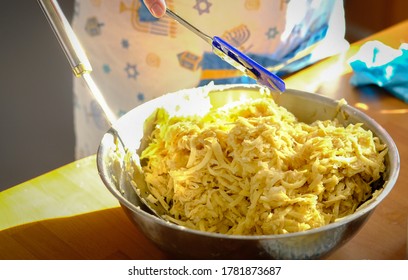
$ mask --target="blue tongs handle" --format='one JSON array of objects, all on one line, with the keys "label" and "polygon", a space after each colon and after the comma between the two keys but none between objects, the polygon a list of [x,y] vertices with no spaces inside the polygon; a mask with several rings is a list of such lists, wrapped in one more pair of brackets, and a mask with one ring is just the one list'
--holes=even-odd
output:
[{"label": "blue tongs handle", "polygon": [[256,80],[258,83],[273,89],[280,92],[285,92],[285,84],[281,78],[266,69],[258,63],[231,45],[224,40],[217,36],[214,36],[212,41],[213,51],[216,54],[224,60],[236,68],[243,72],[248,76]]},{"label": "blue tongs handle", "polygon": [[219,37],[215,36],[212,38],[195,27],[172,11],[167,8],[165,13],[174,19],[207,42],[212,45],[213,52],[227,62],[248,76],[256,80],[258,83],[268,87],[279,92],[285,92],[285,82],[279,77],[272,73],[243,53]]}]

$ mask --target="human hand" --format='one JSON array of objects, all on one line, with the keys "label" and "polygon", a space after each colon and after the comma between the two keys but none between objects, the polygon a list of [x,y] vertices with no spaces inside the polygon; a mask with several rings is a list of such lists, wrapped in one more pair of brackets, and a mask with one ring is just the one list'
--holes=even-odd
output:
[{"label": "human hand", "polygon": [[150,12],[154,17],[159,18],[163,16],[165,14],[166,10],[166,5],[165,0],[143,0],[146,6]]}]

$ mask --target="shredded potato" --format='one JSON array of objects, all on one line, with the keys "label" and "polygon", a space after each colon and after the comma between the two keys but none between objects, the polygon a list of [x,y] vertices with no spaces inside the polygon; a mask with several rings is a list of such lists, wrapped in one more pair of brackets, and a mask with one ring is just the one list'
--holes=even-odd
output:
[{"label": "shredded potato", "polygon": [[154,129],[150,136],[150,144],[141,152],[141,158],[145,163],[143,170],[153,201],[159,201],[168,211],[166,219],[180,225],[204,231],[240,235],[255,235],[280,234],[303,231],[322,226],[353,213],[359,205],[372,196],[371,183],[379,179],[385,170],[384,158],[388,149],[369,131],[362,128],[362,124],[351,124],[344,127],[335,120],[316,121],[311,124],[299,122],[295,116],[268,97],[247,102],[225,110],[213,110],[204,116],[170,117],[164,109],[158,110]]}]

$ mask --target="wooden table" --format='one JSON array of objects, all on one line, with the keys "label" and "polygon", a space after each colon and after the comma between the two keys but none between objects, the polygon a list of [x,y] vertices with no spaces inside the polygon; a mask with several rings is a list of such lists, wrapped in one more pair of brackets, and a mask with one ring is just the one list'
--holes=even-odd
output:
[{"label": "wooden table", "polygon": [[[137,230],[127,218],[115,199],[107,190],[100,179],[96,169],[95,156],[91,156],[62,167],[0,193],[0,259],[168,259],[172,257],[160,251]],[[347,244],[330,256],[330,259],[405,259],[407,255],[408,185],[408,145],[406,139],[408,132],[408,105],[381,89],[373,86],[354,88],[348,83],[352,73],[347,61],[365,41],[377,39],[396,49],[403,42],[408,42],[408,20],[355,44],[344,54],[330,58],[301,71],[286,79],[288,88],[297,88],[336,98],[345,98],[349,104],[360,108],[370,115],[388,131],[398,146],[401,159],[401,167],[399,179],[391,193],[377,209],[361,231]]]}]

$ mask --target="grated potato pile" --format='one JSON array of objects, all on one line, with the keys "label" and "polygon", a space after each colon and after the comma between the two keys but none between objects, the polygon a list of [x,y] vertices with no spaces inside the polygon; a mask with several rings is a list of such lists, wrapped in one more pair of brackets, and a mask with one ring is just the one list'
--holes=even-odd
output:
[{"label": "grated potato pile", "polygon": [[141,153],[141,159],[147,163],[143,168],[148,186],[152,194],[151,203],[161,203],[168,211],[166,219],[183,226],[204,231],[240,235],[255,235],[280,234],[303,231],[322,226],[354,212],[358,206],[372,195],[370,184],[380,178],[385,169],[384,160],[388,148],[359,124],[344,127],[335,120],[319,121],[309,124],[298,122],[295,116],[269,98],[265,98],[248,102],[226,110],[212,110],[206,116],[172,117],[163,109],[158,110],[156,123],[150,138],[150,145]]}]

